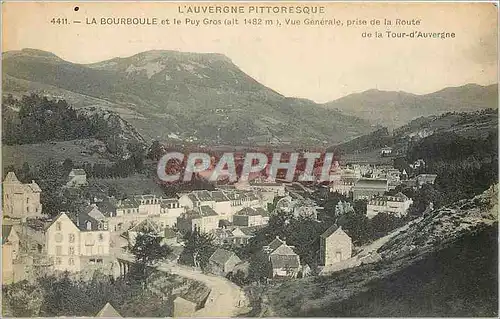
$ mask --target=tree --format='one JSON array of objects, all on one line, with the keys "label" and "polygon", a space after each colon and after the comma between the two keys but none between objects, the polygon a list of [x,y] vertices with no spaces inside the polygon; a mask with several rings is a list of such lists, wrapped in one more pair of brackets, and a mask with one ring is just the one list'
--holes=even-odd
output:
[{"label": "tree", "polygon": [[147,153],[147,157],[152,160],[158,161],[163,155],[165,152],[165,150],[163,146],[159,141],[155,140],[149,148]]},{"label": "tree", "polygon": [[158,262],[164,260],[172,253],[172,249],[168,245],[162,244],[163,237],[159,236],[153,229],[149,228],[143,232],[139,232],[135,239],[135,242],[131,249],[132,254],[133,254],[141,272],[145,280],[147,280],[148,272],[148,268],[152,267]]},{"label": "tree", "polygon": [[179,262],[183,264],[194,266],[198,266],[204,269],[208,263],[210,257],[216,249],[213,243],[214,239],[214,236],[210,234],[200,232],[197,228],[191,232],[188,232],[184,235],[185,245],[184,249],[179,258]]},{"label": "tree", "polygon": [[72,160],[68,158],[66,158],[63,163],[62,165],[62,169],[65,175],[70,173],[70,171],[74,168],[74,164]]}]

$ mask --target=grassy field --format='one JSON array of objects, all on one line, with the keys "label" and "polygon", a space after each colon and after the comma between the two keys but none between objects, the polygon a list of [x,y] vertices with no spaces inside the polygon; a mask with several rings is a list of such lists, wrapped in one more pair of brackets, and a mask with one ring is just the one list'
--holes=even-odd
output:
[{"label": "grassy field", "polygon": [[124,194],[128,196],[134,195],[147,194],[154,194],[159,196],[164,194],[161,188],[157,185],[153,179],[141,174],[136,174],[130,177],[122,178],[92,178],[88,180],[90,189],[95,189],[95,191],[107,193],[110,188],[114,188],[120,194]]},{"label": "grassy field", "polygon": [[71,159],[75,164],[84,162],[109,164],[111,162],[106,158],[108,154],[103,143],[94,139],[83,139],[79,140],[52,142],[33,144],[15,145],[6,145],[2,146],[2,159],[4,167],[11,165],[21,167],[24,162],[28,162],[31,166],[36,165],[51,158],[56,161],[63,161],[67,158]]}]

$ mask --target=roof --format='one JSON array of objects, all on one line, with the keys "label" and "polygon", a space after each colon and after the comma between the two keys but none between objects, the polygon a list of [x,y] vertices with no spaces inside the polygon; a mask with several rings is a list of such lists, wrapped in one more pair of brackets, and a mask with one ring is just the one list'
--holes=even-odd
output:
[{"label": "roof", "polygon": [[156,233],[160,232],[159,231],[158,226],[153,222],[149,219],[147,218],[136,225],[129,230],[129,231],[136,232],[147,232],[150,230],[151,230]]},{"label": "roof", "polygon": [[299,255],[271,255],[270,258],[271,264],[273,269],[286,268],[296,268],[300,267]]},{"label": "roof", "polygon": [[207,216],[218,216],[218,215],[210,206],[204,205],[200,207],[199,208],[200,212],[202,216],[206,217]]},{"label": "roof", "polygon": [[338,231],[336,230],[342,230],[341,226],[337,226],[335,223],[334,225],[330,226],[324,233],[319,236],[322,238],[327,238],[329,237],[336,232]]},{"label": "roof", "polygon": [[198,207],[188,210],[180,216],[182,217],[180,218],[189,219],[199,219],[203,217],[214,216],[218,216],[218,215],[210,206],[204,205],[199,207]]},{"label": "roof", "polygon": [[212,198],[217,202],[220,202],[229,201],[229,200],[226,196],[222,191],[212,191],[211,194]]},{"label": "roof", "polygon": [[104,317],[111,318],[122,317],[110,303],[108,302],[99,312],[96,316],[97,317]]},{"label": "roof", "polygon": [[177,237],[177,233],[171,228],[170,227],[166,227],[164,231],[164,238],[171,239],[171,238],[175,238]]},{"label": "roof", "polygon": [[224,249],[219,248],[210,256],[209,261],[210,261],[217,264],[218,265],[223,266],[230,258],[234,256],[235,257],[239,260],[235,253]]},{"label": "roof", "polygon": [[[88,214],[84,212],[80,212],[82,213],[79,213],[77,218],[78,220],[77,226],[80,230],[85,231],[93,231],[98,230],[98,224],[99,224],[98,220],[94,218]],[[87,227],[87,224],[89,221],[91,226],[89,230]]]},{"label": "roof", "polygon": [[268,245],[263,247],[268,247],[271,252],[275,250],[282,245],[285,244],[285,241],[281,240],[277,235],[276,238]]},{"label": "roof", "polygon": [[105,219],[105,217],[104,215],[95,204],[90,206],[89,206],[84,209],[84,213],[93,218],[97,220],[101,220]]},{"label": "roof", "polygon": [[34,181],[33,181],[29,184],[26,185],[34,192],[40,192],[42,191],[38,184]]},{"label": "roof", "polygon": [[239,228],[245,235],[250,236],[254,236],[255,232],[260,229],[264,227],[265,226],[260,225],[259,226],[243,227],[239,227]]},{"label": "roof", "polygon": [[16,176],[14,172],[8,172],[8,174],[7,174],[5,179],[4,182],[16,183],[20,183]]},{"label": "roof", "polygon": [[253,209],[256,210],[258,214],[264,217],[267,217],[269,214],[269,212],[265,209],[261,207],[257,207]]},{"label": "roof", "polygon": [[99,209],[100,212],[107,217],[110,217],[116,215],[116,205],[112,200],[106,199],[96,204]]},{"label": "roof", "polygon": [[398,192],[397,194],[392,197],[398,198],[403,200],[407,200],[409,199],[406,195],[401,192]]},{"label": "roof", "polygon": [[8,242],[8,237],[9,237],[12,230],[12,225],[2,225],[2,244],[4,244]]},{"label": "roof", "polygon": [[139,208],[139,202],[138,202],[134,199],[124,199],[124,200],[119,202],[117,206],[117,208]]},{"label": "roof", "polygon": [[437,176],[436,174],[421,174],[417,176],[417,179],[421,179],[434,180],[438,177]]},{"label": "roof", "polygon": [[248,207],[244,207],[236,213],[235,214],[235,215],[240,216],[256,216],[261,214],[256,210],[254,208]]},{"label": "roof", "polygon": [[275,187],[280,186],[284,187],[285,186],[281,183],[273,182],[250,182],[250,185],[253,186],[264,186]]},{"label": "roof", "polygon": [[240,194],[238,192],[234,191],[228,191],[224,192],[224,193],[229,200],[236,200],[240,198]]},{"label": "roof", "polygon": [[75,175],[76,176],[82,176],[86,175],[86,174],[85,170],[81,169],[72,169],[70,173],[71,174]]},{"label": "roof", "polygon": [[199,201],[213,201],[213,199],[210,192],[206,190],[200,190],[202,191],[198,191],[192,192],[195,194]]},{"label": "roof", "polygon": [[373,179],[363,178],[358,180],[354,186],[355,189],[366,188],[371,188],[386,189],[388,185],[388,180],[386,179]]}]

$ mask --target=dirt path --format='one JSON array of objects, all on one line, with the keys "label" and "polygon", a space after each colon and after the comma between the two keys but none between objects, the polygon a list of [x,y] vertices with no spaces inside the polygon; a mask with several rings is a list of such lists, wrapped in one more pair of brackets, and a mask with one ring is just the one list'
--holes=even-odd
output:
[{"label": "dirt path", "polygon": [[[173,274],[201,282],[211,289],[210,295],[204,307],[195,313],[195,317],[234,317],[240,314],[248,312],[250,310],[247,306],[249,303],[247,298],[242,289],[235,284],[222,277],[203,273],[200,271],[194,270],[190,267],[187,267],[171,263],[162,263],[157,268],[158,270]],[[119,258],[133,262],[135,258],[128,254],[122,254]]]}]

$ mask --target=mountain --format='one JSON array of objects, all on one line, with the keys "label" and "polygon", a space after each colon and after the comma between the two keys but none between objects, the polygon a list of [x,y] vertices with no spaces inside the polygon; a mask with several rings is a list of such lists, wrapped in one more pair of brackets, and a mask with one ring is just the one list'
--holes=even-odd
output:
[{"label": "mountain", "polygon": [[498,109],[484,109],[480,111],[468,112],[449,112],[439,115],[424,116],[417,118],[402,126],[394,129],[390,132],[388,128],[383,127],[367,134],[328,148],[338,150],[345,154],[366,154],[367,157],[375,157],[380,156],[379,152],[382,147],[388,146],[393,148],[393,155],[405,156],[409,146],[434,135],[444,135],[455,134],[459,137],[474,140],[483,140],[490,136],[495,136],[498,129]]},{"label": "mountain", "polygon": [[488,190],[472,199],[459,201],[447,207],[430,211],[419,220],[390,239],[373,254],[379,257],[357,267],[344,270],[323,276],[312,277],[272,284],[263,296],[265,315],[280,317],[333,317],[477,317],[498,317],[498,185],[494,185]]},{"label": "mountain", "polygon": [[322,105],[329,109],[336,109],[348,114],[370,121],[372,123],[392,128],[404,125],[414,119],[421,116],[437,115],[441,113],[459,111],[459,112],[472,111],[488,108],[498,108],[498,85],[481,86],[476,84],[468,84],[463,86],[446,88],[442,90],[432,93],[423,95],[419,95],[403,92],[371,90],[360,93],[352,94]]},{"label": "mountain", "polygon": [[118,58],[91,64],[77,64],[66,61],[51,53],[32,49],[25,49],[18,51],[5,52],[3,56],[3,90],[16,96],[31,91],[58,98],[63,98],[76,108],[89,107],[111,110],[131,124],[147,139],[196,141],[209,144],[216,143],[247,144],[274,141],[279,144],[289,142],[319,145],[344,141],[371,131],[375,128],[365,120],[324,108],[310,100],[286,97],[262,85],[239,69],[230,59],[220,54],[206,54],[169,51],[148,51],[125,58]]}]

